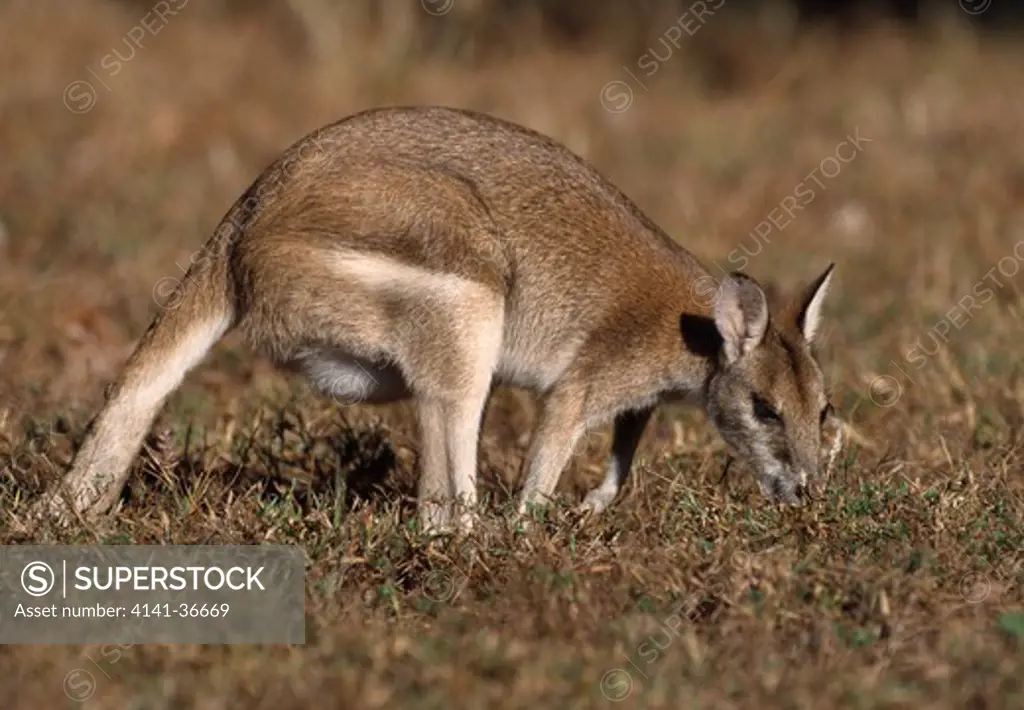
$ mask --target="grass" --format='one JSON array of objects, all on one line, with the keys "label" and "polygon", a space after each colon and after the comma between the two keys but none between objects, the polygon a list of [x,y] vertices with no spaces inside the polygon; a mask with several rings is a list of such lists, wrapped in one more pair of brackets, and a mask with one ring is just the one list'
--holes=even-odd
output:
[{"label": "grass", "polygon": [[[303,646],[0,646],[0,694],[7,709],[85,705],[98,708],[518,707],[1021,707],[1024,597],[1024,388],[1019,350],[1024,272],[1013,275],[918,369],[907,354],[1018,243],[1024,218],[1019,50],[962,34],[907,36],[882,26],[842,44],[813,32],[770,61],[781,64],[775,81],[759,70],[715,91],[694,79],[703,60],[695,48],[676,53],[622,115],[601,108],[601,86],[622,76],[623,59],[598,46],[533,48],[468,68],[441,56],[359,62],[369,43],[311,58],[258,12],[226,19],[205,11],[183,12],[129,62],[87,113],[66,111],[60,93],[101,59],[139,19],[133,8],[91,1],[74,9],[39,1],[0,6],[0,27],[18,27],[0,46],[0,97],[4,158],[0,165],[0,466],[0,543],[282,543],[302,546],[307,556],[307,643]],[[534,416],[534,403],[524,393],[500,390],[488,411],[481,448],[481,486],[488,505],[480,529],[464,539],[428,541],[413,526],[416,442],[410,407],[336,408],[252,357],[230,337],[170,400],[138,458],[118,512],[91,525],[23,527],[26,507],[67,465],[102,392],[157,309],[152,289],[188,259],[230,204],[277,151],[317,125],[371,104],[424,101],[481,108],[549,132],[585,154],[687,246],[710,263],[751,242],[750,232],[856,127],[873,140],[749,264],[747,271],[785,292],[837,261],[821,358],[836,403],[851,428],[851,441],[819,500],[796,511],[768,507],[741,468],[719,485],[725,453],[701,413],[667,407],[652,424],[623,497],[600,518],[581,519],[572,507],[600,477],[607,431],[588,438],[562,480],[560,504],[526,529],[508,524],[506,514]],[[884,374],[900,385],[898,399],[881,401],[871,383]],[[734,50],[756,69],[756,45]],[[718,39],[710,22],[698,38]]]}]

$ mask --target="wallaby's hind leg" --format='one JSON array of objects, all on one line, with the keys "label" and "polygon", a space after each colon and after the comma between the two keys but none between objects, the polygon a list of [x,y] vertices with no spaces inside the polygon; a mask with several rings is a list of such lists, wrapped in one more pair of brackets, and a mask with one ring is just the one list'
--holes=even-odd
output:
[{"label": "wallaby's hind leg", "polygon": [[470,531],[476,519],[476,508],[478,500],[477,479],[480,429],[483,413],[490,388],[488,383],[468,392],[464,400],[452,403],[445,407],[445,447],[448,459],[456,525],[462,531]]},{"label": "wallaby's hind leg", "polygon": [[[443,379],[448,383],[443,391],[426,393],[421,399],[422,462],[420,512],[427,530],[437,531],[441,529],[434,521],[447,525],[454,513],[454,525],[463,532],[471,529],[476,516],[478,455],[481,424],[493,377],[499,361],[502,343],[503,307],[499,299],[488,298],[476,303],[466,303],[462,313],[465,317],[457,321],[458,344],[447,365],[441,360],[435,361],[435,366],[446,367],[449,371]],[[447,505],[438,506],[435,496],[443,490],[448,493]],[[443,353],[446,344],[435,341],[432,347]],[[439,463],[442,457],[446,464],[443,470]]]},{"label": "wallaby's hind leg", "polygon": [[[421,457],[420,512],[424,529],[440,530],[451,520],[448,510],[457,498],[471,508],[476,504],[476,457],[481,415],[501,356],[505,308],[504,297],[482,267],[472,274],[464,273],[480,260],[446,266],[415,266],[384,254],[344,248],[325,250],[315,248],[306,253],[295,249],[287,265],[268,270],[263,261],[249,267],[255,282],[283,281],[287,286],[274,294],[274,302],[240,324],[255,345],[269,351],[287,351],[291,341],[330,343],[328,349],[341,353],[364,368],[368,383],[348,362],[341,367],[315,360],[303,362],[304,369],[322,391],[361,395],[394,389],[412,395],[418,405]],[[391,372],[400,373],[401,388],[387,387]],[[302,320],[287,317],[298,310],[305,313]],[[367,362],[387,363],[378,368],[367,368]],[[275,342],[278,333],[287,333],[288,340]]]},{"label": "wallaby's hind leg", "polygon": [[435,400],[420,400],[418,407],[420,441],[418,503],[418,513],[423,531],[435,533],[448,531],[451,526],[452,504],[454,497],[449,473],[446,449],[444,411],[441,403]]}]

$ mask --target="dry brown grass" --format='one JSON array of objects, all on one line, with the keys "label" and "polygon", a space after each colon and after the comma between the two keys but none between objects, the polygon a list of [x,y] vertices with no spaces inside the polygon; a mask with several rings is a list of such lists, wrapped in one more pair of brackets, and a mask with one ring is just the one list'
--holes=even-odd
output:
[{"label": "dry brown grass", "polygon": [[[307,645],[300,647],[64,647],[0,647],[2,705],[10,709],[68,706],[63,678],[78,667],[91,669],[97,684],[87,708],[606,707],[631,676],[630,707],[1022,707],[1024,422],[1022,273],[1024,204],[1024,107],[1019,99],[1021,52],[947,27],[913,38],[882,28],[844,43],[816,34],[785,44],[710,23],[661,66],[623,114],[604,110],[599,93],[643,52],[614,56],[595,42],[466,59],[444,42],[422,55],[367,34],[317,53],[281,12],[219,14],[190,4],[101,87],[91,111],[73,114],[61,102],[65,85],[90,73],[142,16],[138,5],[17,0],[0,5],[0,224],[0,542],[269,542],[301,544],[309,553]],[[491,505],[486,528],[456,546],[429,547],[409,527],[415,444],[408,407],[335,409],[250,357],[231,338],[173,398],[157,426],[173,444],[141,455],[119,515],[91,526],[16,532],[28,499],[63,469],[103,390],[157,309],[151,295],[160,278],[175,277],[237,195],[279,150],[319,124],[373,104],[441,102],[490,111],[552,134],[592,160],[690,249],[725,266],[733,249],[756,249],[750,233],[854,129],[870,140],[787,226],[771,233],[747,271],[788,289],[832,260],[840,264],[823,357],[837,403],[856,434],[822,500],[796,512],[767,507],[742,475],[720,488],[721,446],[700,415],[667,409],[648,433],[639,470],[622,499],[601,520],[581,521],[563,509],[526,534],[499,525],[534,413],[528,397],[503,391],[488,413],[481,463]],[[583,448],[561,488],[570,504],[596,479],[605,441],[597,435]],[[967,317],[950,310],[985,282],[993,295]],[[938,354],[917,358],[938,323],[952,321]],[[686,620],[667,636],[663,626],[681,603]]]}]

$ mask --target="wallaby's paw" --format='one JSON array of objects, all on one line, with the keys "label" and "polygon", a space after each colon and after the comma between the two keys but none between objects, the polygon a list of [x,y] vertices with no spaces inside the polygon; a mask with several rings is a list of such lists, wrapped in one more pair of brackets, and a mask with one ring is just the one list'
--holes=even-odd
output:
[{"label": "wallaby's paw", "polygon": [[466,535],[471,533],[479,524],[479,516],[473,512],[465,512],[457,516],[455,527],[456,533],[460,535]]},{"label": "wallaby's paw", "polygon": [[513,530],[519,533],[527,533],[535,526],[535,522],[533,518],[533,510],[538,504],[527,504],[521,501],[513,513],[509,516],[509,522]]},{"label": "wallaby's paw", "polygon": [[599,514],[608,508],[616,496],[618,492],[599,487],[589,491],[580,507],[580,511],[592,514]]},{"label": "wallaby's paw", "polygon": [[518,512],[513,519],[513,528],[517,533],[526,534],[535,528],[535,522],[528,516]]},{"label": "wallaby's paw", "polygon": [[34,524],[39,525],[46,524],[66,527],[83,522],[96,519],[111,508],[112,504],[105,496],[92,496],[81,494],[76,495],[72,492],[64,495],[62,491],[51,491],[46,493],[29,508],[28,516]]},{"label": "wallaby's paw", "polygon": [[67,527],[77,520],[78,516],[61,495],[57,494],[49,494],[36,503],[32,510],[33,520],[38,524],[55,524],[61,527]]},{"label": "wallaby's paw", "polygon": [[26,526],[33,528],[45,525],[57,525],[61,527],[66,527],[70,521],[74,519],[65,502],[62,498],[52,493],[46,493],[40,498],[29,504],[24,513],[20,518],[22,528]]},{"label": "wallaby's paw", "polygon": [[429,520],[422,524],[421,528],[424,535],[431,537],[452,537],[464,535],[471,533],[478,523],[478,516],[469,514],[463,514],[455,518],[442,521],[433,521]]},{"label": "wallaby's paw", "polygon": [[457,531],[456,526],[450,520],[446,521],[438,521],[428,520],[421,522],[421,530],[424,535],[430,537],[446,537],[454,535]]},{"label": "wallaby's paw", "polygon": [[431,501],[420,501],[417,514],[418,524],[420,530],[424,535],[440,537],[456,533],[456,527],[451,514],[451,505],[447,502],[438,502]]}]

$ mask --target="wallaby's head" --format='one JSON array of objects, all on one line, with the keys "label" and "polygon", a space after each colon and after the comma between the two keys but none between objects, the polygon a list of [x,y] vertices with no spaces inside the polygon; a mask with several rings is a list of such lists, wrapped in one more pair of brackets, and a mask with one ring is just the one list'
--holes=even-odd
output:
[{"label": "wallaby's head", "polygon": [[718,363],[709,383],[708,412],[726,443],[756,471],[762,490],[775,501],[795,504],[809,482],[836,454],[831,440],[835,425],[834,416],[826,394],[824,378],[811,347],[820,324],[822,305],[832,279],[833,265],[776,314],[770,315],[766,295],[754,280],[738,272],[720,282],[714,305],[714,322],[722,340]]}]

